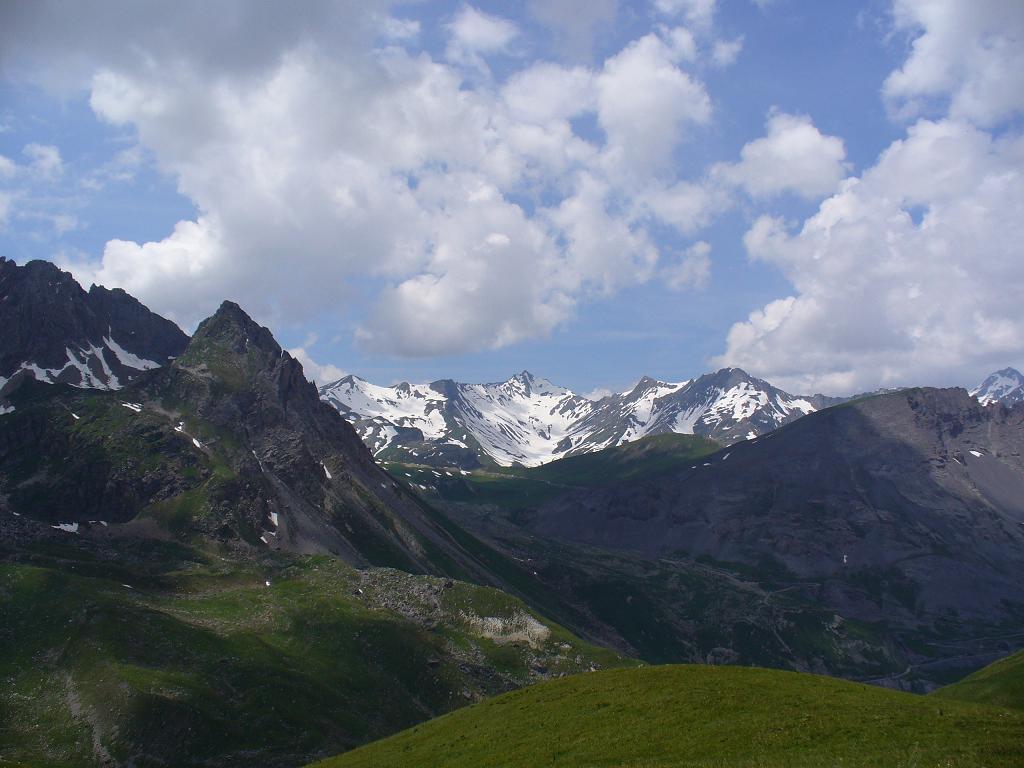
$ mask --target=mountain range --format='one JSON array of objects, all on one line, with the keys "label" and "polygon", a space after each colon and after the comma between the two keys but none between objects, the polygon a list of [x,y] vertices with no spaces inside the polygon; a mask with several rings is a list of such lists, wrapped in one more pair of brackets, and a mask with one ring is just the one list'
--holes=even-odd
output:
[{"label": "mountain range", "polygon": [[597,451],[648,436],[669,433],[698,434],[728,445],[765,434],[801,416],[843,400],[819,395],[791,395],[737,368],[727,368],[686,381],[671,384],[644,377],[629,391],[592,400],[524,371],[503,382],[490,384],[464,384],[449,380],[381,387],[351,375],[321,387],[320,394],[352,423],[376,457],[439,466],[536,466],[556,459]]},{"label": "mountain range", "polygon": [[[689,380],[668,383],[644,376],[630,390],[592,400],[524,370],[501,383],[467,384],[445,379],[423,384],[375,385],[352,374],[320,387],[319,396],[345,416],[377,459],[469,469],[480,466],[536,466],[560,458],[593,452],[651,435],[674,433],[702,435],[726,446],[763,435],[802,416],[854,398],[790,394],[737,368],[726,368]],[[0,256],[0,326],[6,329],[0,352],[0,408],[10,408],[3,398],[14,380],[28,375],[46,383],[59,382],[82,388],[118,389],[142,372],[166,365],[185,350],[189,338],[172,322],[153,313],[123,290],[92,286],[85,292],[70,274],[43,260],[20,265]],[[991,375],[971,392],[983,405],[1024,401],[1024,375],[1008,367]]]},{"label": "mountain range", "polygon": [[364,743],[488,695],[569,673],[650,661],[756,665],[817,672],[926,692],[1020,646],[1024,558],[1024,406],[1013,402],[1015,370],[1001,371],[972,397],[962,389],[907,389],[844,400],[792,396],[735,368],[675,384],[643,379],[628,392],[592,401],[525,372],[501,384],[376,387],[349,377],[320,390],[305,378],[301,364],[239,306],[228,300],[189,337],[123,292],[79,288],[70,276],[44,262],[4,262],[0,307],[14,331],[0,339],[4,371],[0,400],[0,713],[0,762],[79,765],[292,765]]}]

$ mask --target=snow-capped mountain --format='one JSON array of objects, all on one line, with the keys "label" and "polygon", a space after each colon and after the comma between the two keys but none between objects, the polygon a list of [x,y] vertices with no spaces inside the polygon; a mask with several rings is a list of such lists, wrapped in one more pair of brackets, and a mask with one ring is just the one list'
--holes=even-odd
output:
[{"label": "snow-capped mountain", "polygon": [[185,348],[188,338],[174,323],[153,313],[123,290],[93,286],[86,292],[70,274],[47,261],[32,261],[21,266],[10,260],[0,257],[0,380],[0,395],[15,385],[15,380],[28,375],[48,383],[60,382],[84,388],[118,389],[141,372],[164,365]]},{"label": "snow-capped mountain", "polygon": [[767,433],[787,422],[834,402],[821,396],[792,396],[738,369],[730,368],[679,383],[660,382],[644,376],[631,390],[592,401],[525,371],[501,383],[472,385],[443,380],[425,384],[401,384],[390,387],[377,386],[351,375],[321,388],[321,396],[351,421],[367,445],[380,457],[443,466],[473,467],[481,463],[535,466],[557,458],[591,452],[651,435],[671,432],[704,435],[728,444]]},{"label": "snow-capped mountain", "polygon": [[321,397],[340,411],[350,422],[375,454],[440,465],[475,466],[488,459],[504,467],[517,463],[528,466],[544,463],[555,455],[555,447],[564,441],[570,429],[594,407],[591,401],[525,371],[501,383],[464,385],[447,379],[425,384],[402,383],[391,387],[380,387],[354,376],[348,376],[321,388]]},{"label": "snow-capped mountain", "polygon": [[997,402],[1007,405],[1024,402],[1024,375],[1015,369],[1007,367],[990,375],[976,388],[969,393],[983,405],[989,405]]},{"label": "snow-capped mountain", "polygon": [[818,395],[802,396],[791,395],[737,368],[726,368],[677,385],[644,377],[631,391],[601,399],[573,431],[571,445],[562,446],[565,456],[597,450],[650,435],[668,433],[695,434],[710,437],[726,445],[765,434],[794,419],[833,403],[832,399]]}]

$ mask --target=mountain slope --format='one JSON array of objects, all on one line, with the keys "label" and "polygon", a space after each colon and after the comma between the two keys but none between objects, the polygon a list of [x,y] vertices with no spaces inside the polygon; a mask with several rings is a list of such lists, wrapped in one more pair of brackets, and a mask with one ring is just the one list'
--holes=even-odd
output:
[{"label": "mountain slope", "polygon": [[536,467],[486,468],[468,472],[463,470],[435,469],[429,466],[388,462],[384,465],[394,476],[418,491],[432,502],[456,502],[482,506],[495,506],[507,511],[534,507],[540,502],[580,489],[610,486],[643,477],[651,477],[678,469],[719,450],[720,446],[712,440],[696,436],[669,433],[647,437],[598,451],[561,458]]},{"label": "mountain slope", "polygon": [[0,344],[0,394],[9,380],[26,374],[46,382],[60,382],[76,386],[103,389],[118,389],[144,371],[164,365],[185,348],[188,338],[175,324],[153,313],[122,290],[93,286],[86,293],[72,276],[47,261],[32,261],[22,266],[0,256],[0,326],[4,332]]},{"label": "mountain slope", "polygon": [[247,559],[222,548],[188,548],[154,539],[103,542],[51,530],[41,534],[30,521],[20,520],[18,537],[0,541],[0,764],[43,766],[268,766],[297,765],[350,748],[491,695],[557,675],[630,662],[582,642],[502,592],[461,582],[382,569],[353,570],[334,558],[279,555]]},{"label": "mountain slope", "polygon": [[[953,610],[960,619],[996,623],[1012,620],[1024,606],[1024,484],[1024,408],[983,408],[963,391],[924,389],[867,398],[813,414],[764,437],[734,445],[675,475],[562,497],[536,510],[533,531],[593,545],[639,551],[651,556],[677,553],[764,568],[770,566],[797,579],[822,579],[820,599],[847,614],[870,620],[927,617],[930,622]],[[875,601],[864,601],[863,588],[875,593]]]},{"label": "mountain slope", "polygon": [[1012,405],[1019,402],[1024,402],[1024,375],[1013,368],[1006,368],[990,375],[976,388],[969,393],[983,405],[989,405],[995,403],[1001,403],[1005,405]]},{"label": "mountain slope", "polygon": [[783,424],[839,400],[819,396],[792,396],[738,369],[726,369],[683,383],[665,383],[644,377],[630,391],[592,401],[525,371],[502,383],[472,385],[443,380],[427,384],[380,387],[351,375],[320,388],[321,396],[347,418],[379,459],[468,469],[480,466],[535,466],[560,458],[618,446],[647,435],[674,433],[702,435],[727,445],[771,431]]},{"label": "mountain slope", "polygon": [[187,539],[196,536],[254,550],[334,553],[354,565],[386,565],[423,573],[441,573],[493,583],[493,575],[453,539],[445,521],[382,471],[347,422],[319,398],[315,387],[304,379],[300,364],[279,347],[268,330],[255,324],[238,306],[226,301],[215,315],[202,323],[186,348],[171,365],[147,372],[117,393],[72,389],[23,379],[8,395],[16,410],[0,417],[0,513],[13,512],[57,525],[78,526],[90,536],[120,536],[123,530],[144,535],[153,527]]},{"label": "mountain slope", "polygon": [[684,667],[643,668],[582,675],[532,686],[431,721],[390,738],[317,765],[323,768],[355,768],[373,766],[458,768],[483,765],[515,768],[545,765],[664,768],[686,766],[880,766],[945,765],[968,766],[1017,766],[1024,760],[1024,714],[1017,711],[928,698],[804,674],[746,668]]}]

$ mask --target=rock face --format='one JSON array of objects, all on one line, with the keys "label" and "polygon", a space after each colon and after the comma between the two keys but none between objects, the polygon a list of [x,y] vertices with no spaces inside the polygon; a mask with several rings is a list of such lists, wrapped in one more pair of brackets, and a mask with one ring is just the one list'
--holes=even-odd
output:
[{"label": "rock face", "polygon": [[301,364],[280,348],[269,331],[253,322],[237,305],[226,301],[216,314],[202,323],[186,348],[171,365],[144,373],[117,393],[81,391],[27,380],[9,394],[16,410],[0,417],[0,479],[8,510],[56,524],[125,523],[135,527],[154,524],[182,537],[202,535],[242,546],[300,552],[331,552],[356,565],[389,565],[415,572],[442,573],[491,580],[446,531],[443,520],[381,471],[350,425],[332,408],[320,400],[315,386],[304,379]]},{"label": "rock face", "polygon": [[162,366],[184,350],[189,338],[173,323],[151,312],[138,301],[120,289],[109,290],[94,284],[87,293],[70,275],[47,261],[33,261],[21,266],[0,256],[0,377],[0,390],[14,377],[30,375],[47,383],[58,382],[80,387],[117,390],[143,371]]},{"label": "rock face", "polygon": [[867,398],[812,414],[765,436],[731,446],[679,472],[656,480],[565,496],[537,510],[532,527],[535,532],[589,544],[659,556],[677,553],[787,574],[795,581],[816,579],[821,585],[820,601],[864,620],[934,620],[943,617],[999,624],[1024,611],[1024,407],[981,406],[963,390],[917,389]]},{"label": "rock face", "polygon": [[793,396],[737,368],[726,368],[691,381],[668,383],[644,377],[629,391],[592,401],[525,371],[502,383],[474,385],[445,380],[415,385],[404,383],[391,387],[379,387],[352,375],[320,388],[321,397],[340,411],[354,426],[375,455],[387,459],[441,466],[475,467],[482,464],[535,466],[560,458],[597,451],[651,435],[670,433],[698,434],[728,445],[763,434],[799,417],[841,400],[818,395]]},{"label": "rock face", "polygon": [[1010,405],[1024,401],[1024,375],[1015,369],[1007,367],[990,375],[976,388],[969,393],[983,405],[989,405],[995,403]]}]

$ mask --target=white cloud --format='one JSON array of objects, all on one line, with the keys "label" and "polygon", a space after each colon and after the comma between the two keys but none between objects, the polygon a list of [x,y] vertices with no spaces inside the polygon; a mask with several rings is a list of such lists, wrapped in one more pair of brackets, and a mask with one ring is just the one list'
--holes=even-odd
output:
[{"label": "white cloud", "polygon": [[346,371],[332,364],[320,364],[312,358],[304,347],[298,347],[287,350],[290,354],[302,364],[304,373],[307,378],[319,386],[334,382],[346,375]]},{"label": "white cloud", "polygon": [[585,67],[565,68],[555,64],[541,63],[513,74],[503,88],[502,97],[514,118],[530,123],[545,125],[555,120],[565,120],[585,112],[594,111],[597,99],[594,73]]},{"label": "white cloud", "polygon": [[816,198],[834,191],[848,169],[843,142],[840,138],[821,134],[808,116],[792,115],[773,110],[768,117],[765,136],[744,145],[741,151],[741,160],[737,163],[716,165],[711,172],[712,176],[721,181],[742,187],[756,197],[765,197],[787,191],[809,198]]},{"label": "white cloud", "polygon": [[711,248],[710,244],[704,241],[699,241],[687,249],[681,256],[677,262],[670,264],[662,271],[662,278],[670,289],[678,291],[691,288],[703,288],[710,278],[711,265],[710,254]]},{"label": "white cloud", "polygon": [[682,17],[690,24],[699,29],[707,29],[712,25],[716,8],[717,0],[654,0],[654,6],[656,10],[665,15]]},{"label": "white cloud", "polygon": [[449,55],[459,59],[470,53],[492,53],[504,51],[518,35],[518,27],[509,20],[485,13],[467,4],[455,16],[448,26],[450,37]]},{"label": "white cloud", "polygon": [[733,204],[729,192],[719,184],[682,181],[667,185],[656,182],[649,183],[637,197],[636,202],[639,215],[649,215],[685,235],[691,235],[709,224],[716,216],[729,208]]},{"label": "white cloud", "polygon": [[36,174],[45,179],[54,179],[63,172],[63,164],[59,150],[56,146],[31,143],[23,147],[23,154],[30,159],[30,169]]},{"label": "white cloud", "polygon": [[948,98],[948,112],[951,117],[971,120],[980,125],[990,125],[1024,111],[1024,4],[1016,0],[895,0],[893,12],[896,29],[916,34],[908,60],[885,80],[883,92],[890,105],[901,115],[944,114]]},{"label": "white cloud", "polygon": [[[1024,235],[1024,139],[1017,126],[992,127],[1024,108],[1024,4],[992,0],[970,4],[939,0],[896,0],[893,13],[898,28],[919,32],[903,65],[885,80],[882,97],[902,114],[945,113],[939,120],[918,120],[858,178],[849,178],[799,229],[773,217],[759,217],[744,239],[751,257],[776,265],[793,285],[793,295],[771,302],[731,328],[720,363],[741,365],[793,389],[848,392],[886,385],[964,383],[1024,356],[1024,325],[1017,300],[1024,290],[1024,264],[1018,249]],[[787,185],[775,174],[754,174],[757,156],[773,153],[745,151],[741,163],[718,172],[746,185],[763,184],[765,191]],[[804,191],[823,190],[831,179],[827,173]],[[774,158],[773,167],[784,167],[784,153]],[[833,166],[842,159],[833,146]],[[750,163],[750,174],[737,170]]]},{"label": "white cloud", "polygon": [[751,257],[778,266],[794,286],[795,295],[771,303],[731,329],[725,353],[717,362],[746,367],[796,390],[851,391],[890,385],[972,381],[982,372],[1024,355],[1024,325],[1018,299],[1024,292],[1024,267],[1018,247],[1024,239],[1024,141],[1019,136],[998,140],[962,121],[919,122],[883,154],[876,165],[858,178],[848,179],[796,233],[776,218],[759,218],[744,238]]},{"label": "white cloud", "polygon": [[713,43],[711,58],[713,64],[718,67],[727,67],[734,63],[737,59],[742,50],[744,42],[743,35],[731,40],[718,40]]},{"label": "white cloud", "polygon": [[[666,219],[681,232],[693,232],[720,209],[696,182],[683,182],[665,161],[692,127],[710,121],[710,99],[699,79],[680,68],[687,55],[677,29],[642,38],[595,67],[538,64],[516,69],[502,80],[474,80],[473,68],[395,46],[373,47],[381,38],[383,8],[310,2],[295,10],[272,11],[258,23],[243,11],[231,30],[199,23],[206,13],[202,4],[185,2],[160,34],[154,9],[127,16],[117,33],[106,5],[91,16],[71,6],[64,17],[43,4],[24,17],[39,43],[11,67],[23,71],[29,61],[43,83],[64,83],[68,71],[79,73],[96,116],[137,136],[141,157],[172,177],[199,213],[156,242],[108,241],[98,262],[68,264],[82,281],[122,287],[187,329],[229,296],[267,324],[301,323],[350,302],[357,286],[365,309],[358,337],[372,351],[424,356],[490,348],[549,333],[572,315],[578,303],[654,277],[660,256],[648,229],[653,219]],[[514,47],[518,33],[510,23],[464,6],[447,31],[467,58]],[[578,117],[597,122],[604,131],[577,131]],[[235,36],[244,31],[252,41],[235,49]],[[68,23],[90,34],[70,35]]]},{"label": "white cloud", "polygon": [[388,39],[398,41],[407,41],[416,39],[419,35],[421,30],[421,25],[417,20],[400,18],[388,16],[380,20],[380,29],[383,36]]},{"label": "white cloud", "polygon": [[575,295],[582,287],[603,294],[610,294],[624,286],[649,279],[658,260],[658,251],[645,230],[633,226],[625,214],[618,214],[612,210],[613,191],[607,183],[590,174],[581,174],[574,194],[563,200],[557,208],[549,209],[547,215],[567,242],[567,256],[562,277],[566,289]]},{"label": "white cloud", "polygon": [[598,118],[608,137],[608,159],[631,171],[650,173],[658,166],[667,162],[673,149],[681,141],[687,126],[708,123],[711,117],[711,101],[703,85],[678,67],[679,53],[657,35],[648,35],[632,43],[606,62],[597,80],[598,100]]},{"label": "white cloud", "polygon": [[0,155],[0,177],[11,177],[17,172],[17,165],[7,157]]}]

